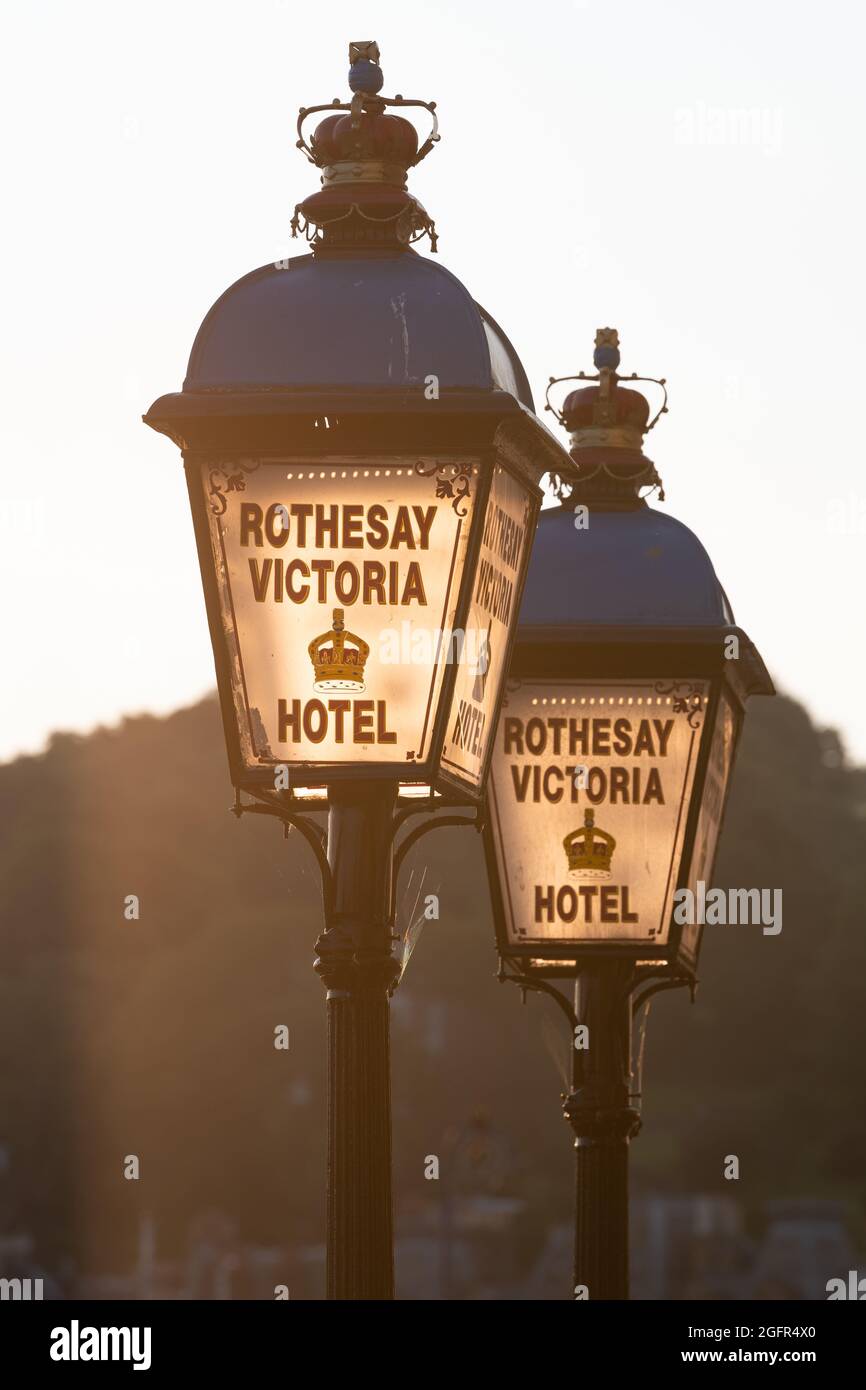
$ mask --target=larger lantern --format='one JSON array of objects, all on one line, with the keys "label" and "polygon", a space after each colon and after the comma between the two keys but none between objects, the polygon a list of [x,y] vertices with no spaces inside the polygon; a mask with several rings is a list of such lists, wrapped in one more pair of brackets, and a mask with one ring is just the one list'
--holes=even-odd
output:
[{"label": "larger lantern", "polygon": [[[408,243],[434,228],[424,209],[406,189],[406,174],[438,140],[434,104],[378,97],[382,80],[374,45],[353,45],[352,102],[300,110],[299,143],[321,173],[322,188],[298,207],[295,222],[313,238],[313,254],[262,267],[235,283],[214,305],[198,331],[182,393],[160,397],[144,418],[183,448],[233,783],[251,792],[272,787],[280,769],[290,791],[361,777],[393,780],[409,789],[431,785],[474,800],[481,792],[540,499],[539,480],[547,470],[561,468],[564,452],[535,416],[525,374],[506,336],[449,271],[417,255]],[[417,107],[432,118],[433,130],[421,147],[414,127],[400,112]],[[307,145],[302,131],[309,115],[327,110]]]}]

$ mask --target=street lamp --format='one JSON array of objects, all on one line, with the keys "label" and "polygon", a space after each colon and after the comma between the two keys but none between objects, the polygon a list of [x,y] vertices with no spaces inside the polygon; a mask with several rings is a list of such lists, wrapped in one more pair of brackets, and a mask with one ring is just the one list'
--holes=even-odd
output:
[{"label": "street lamp", "polygon": [[[392,1296],[388,999],[401,970],[394,956],[394,835],[411,814],[480,801],[545,472],[562,468],[568,457],[534,414],[524,371],[506,336],[451,273],[412,251],[411,243],[436,229],[406,185],[406,174],[439,140],[434,103],[378,96],[383,84],[377,45],[350,45],[349,100],[300,110],[297,144],[321,173],[321,188],[298,204],[292,228],[309,239],[311,253],[262,267],[233,284],[212,307],[195,338],[183,391],[157,399],[144,420],[175,441],[183,453],[237,810],[276,815],[305,834],[322,868],[326,929],[318,941],[316,968],[327,989],[329,1028],[328,1292],[330,1297]],[[432,123],[421,145],[414,125],[397,111],[422,111]],[[454,821],[441,815],[406,836],[396,862],[424,828]],[[327,809],[327,832],[309,813]],[[307,141],[308,118],[325,112]]]},{"label": "street lamp", "polygon": [[[620,360],[617,331],[603,328],[596,336],[595,375],[556,379],[588,382],[569,393],[556,416],[571,434],[571,468],[559,478],[560,506],[541,512],[489,777],[485,843],[503,977],[554,995],[574,1027],[573,1088],[563,1107],[575,1133],[577,1168],[576,1289],[592,1298],[627,1297],[627,1149],[640,1124],[631,1077],[631,1015],[656,989],[695,984],[702,924],[675,893],[710,881],[746,699],[774,691],[760,655],[734,618],[703,546],[684,525],[648,506],[643,491],[662,487],[654,466],[643,452],[643,437],[666,409],[666,398],[652,422],[645,397],[617,373]],[[575,978],[575,1010],[551,980]]]}]

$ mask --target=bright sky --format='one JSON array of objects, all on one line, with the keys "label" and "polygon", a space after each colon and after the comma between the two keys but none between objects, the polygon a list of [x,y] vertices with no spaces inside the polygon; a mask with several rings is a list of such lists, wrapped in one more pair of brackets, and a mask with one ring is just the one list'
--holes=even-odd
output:
[{"label": "bright sky", "polygon": [[113,0],[3,6],[0,101],[5,139],[2,280],[2,473],[0,517],[6,663],[0,723],[0,758],[40,748],[52,729],[85,729],[143,710],[166,712],[211,688],[213,671],[179,452],[139,420],[156,396],[180,388],[199,321],[224,288],[251,268],[306,249],[288,236],[293,204],[317,186],[317,175],[294,148],[297,107],[345,96],[348,40],[375,38],[381,46],[386,91],[438,101],[443,140],[410,182],[438,224],[441,259],[505,328],[525,363],[538,402],[548,376],[589,368],[595,327],[613,323],[623,339],[623,370],[668,377],[672,409],[651,438],[671,512],[701,535],[743,626],[758,644],[780,687],[804,700],[819,721],[839,727],[853,757],[866,762],[863,636],[866,458],[857,399],[863,388],[863,259],[864,11],[851,3],[780,0],[675,0],[517,4],[510,0],[304,4],[291,0]]}]

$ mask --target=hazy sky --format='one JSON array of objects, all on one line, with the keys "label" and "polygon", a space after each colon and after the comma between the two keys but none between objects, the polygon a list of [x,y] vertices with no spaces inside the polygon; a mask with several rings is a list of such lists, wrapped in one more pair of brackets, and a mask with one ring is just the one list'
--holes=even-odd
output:
[{"label": "hazy sky", "polygon": [[861,7],[833,0],[819,8],[789,0],[623,0],[618,3],[341,3],[313,6],[280,0],[69,3],[4,4],[0,94],[4,135],[2,298],[4,406],[0,519],[5,659],[0,757],[40,749],[51,730],[88,728],[140,710],[167,711],[211,688],[213,671],[179,452],[139,420],[156,396],[180,388],[197,325],[222,290],[253,267],[306,249],[288,236],[292,209],[319,177],[294,148],[297,107],[345,96],[348,40],[375,38],[381,46],[386,92],[438,100],[443,141],[410,181],[438,225],[440,258],[504,327],[521,355],[538,401],[548,376],[589,367],[596,326],[619,327],[624,369],[668,377],[672,407],[650,441],[672,512],[701,535],[743,627],[757,642],[780,687],[805,701],[818,721],[838,726],[853,757],[866,761],[863,636],[866,464],[861,412],[864,327],[863,227],[864,21]]}]

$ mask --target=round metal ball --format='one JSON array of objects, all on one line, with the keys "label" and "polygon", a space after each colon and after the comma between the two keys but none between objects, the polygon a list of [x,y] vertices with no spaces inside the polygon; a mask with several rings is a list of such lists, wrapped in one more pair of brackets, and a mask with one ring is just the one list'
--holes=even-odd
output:
[{"label": "round metal ball", "polygon": [[384,83],[384,78],[381,68],[376,64],[367,59],[360,59],[349,68],[348,80],[351,90],[356,93],[375,94],[380,91]]},{"label": "round metal ball", "polygon": [[595,349],[593,358],[595,366],[599,370],[605,367],[614,369],[618,367],[621,359],[619,349],[611,345],[600,346]]}]

